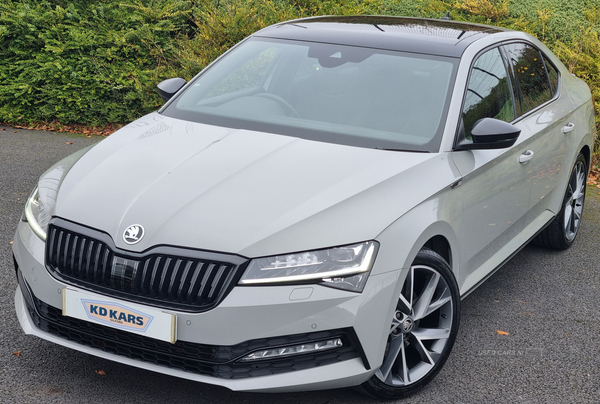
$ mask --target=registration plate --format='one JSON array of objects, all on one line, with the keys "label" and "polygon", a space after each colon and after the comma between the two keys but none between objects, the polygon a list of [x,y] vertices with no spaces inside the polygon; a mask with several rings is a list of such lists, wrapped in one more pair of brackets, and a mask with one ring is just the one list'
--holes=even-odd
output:
[{"label": "registration plate", "polygon": [[156,339],[174,343],[176,339],[176,315],[155,308],[151,308],[133,303],[125,302],[99,295],[66,287],[63,291],[63,315],[99,324]]}]

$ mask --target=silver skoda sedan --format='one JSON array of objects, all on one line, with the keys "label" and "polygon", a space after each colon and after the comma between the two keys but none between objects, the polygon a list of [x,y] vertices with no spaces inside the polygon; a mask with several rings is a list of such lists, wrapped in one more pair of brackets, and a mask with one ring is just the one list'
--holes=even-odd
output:
[{"label": "silver skoda sedan", "polygon": [[572,75],[544,45],[527,34],[492,27],[438,20],[362,16],[358,17],[320,17],[286,22],[263,29],[239,43],[188,83],[178,77],[158,84],[165,106],[125,127],[102,142],[62,160],[43,174],[27,203],[13,246],[18,285],[14,302],[23,331],[64,346],[129,365],[236,390],[280,392],[359,386],[374,397],[389,399],[409,395],[433,379],[449,356],[459,328],[460,301],[530,241],[558,250],[571,246],[580,226],[595,129],[592,100],[587,84]]}]

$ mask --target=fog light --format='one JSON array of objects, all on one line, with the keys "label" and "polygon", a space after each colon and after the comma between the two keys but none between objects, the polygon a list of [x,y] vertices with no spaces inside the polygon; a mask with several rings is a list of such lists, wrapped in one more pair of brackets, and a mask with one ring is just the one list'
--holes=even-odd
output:
[{"label": "fog light", "polygon": [[262,350],[251,353],[240,359],[243,361],[251,361],[265,359],[271,359],[286,356],[327,350],[341,347],[344,345],[339,337],[335,339],[298,345],[279,348]]}]

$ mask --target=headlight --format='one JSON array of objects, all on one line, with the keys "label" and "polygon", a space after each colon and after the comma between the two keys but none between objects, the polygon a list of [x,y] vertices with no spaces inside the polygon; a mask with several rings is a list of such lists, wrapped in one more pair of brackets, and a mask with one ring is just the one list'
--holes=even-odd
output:
[{"label": "headlight", "polygon": [[240,281],[240,285],[260,285],[295,282],[317,282],[327,286],[358,292],[362,291],[375,258],[378,247],[378,242],[370,241],[351,245],[332,248],[256,259],[252,260]]},{"label": "headlight", "polygon": [[54,211],[54,206],[55,198],[42,197],[40,193],[40,188],[37,186],[27,201],[25,208],[25,218],[29,224],[34,233],[44,241],[46,240],[46,234],[49,222]]},{"label": "headlight", "polygon": [[76,162],[96,144],[94,144],[78,151],[61,160],[48,169],[40,178],[38,185],[33,191],[27,202],[25,207],[24,218],[29,224],[33,232],[45,242],[49,222],[53,215],[55,210],[58,191],[66,175]]}]

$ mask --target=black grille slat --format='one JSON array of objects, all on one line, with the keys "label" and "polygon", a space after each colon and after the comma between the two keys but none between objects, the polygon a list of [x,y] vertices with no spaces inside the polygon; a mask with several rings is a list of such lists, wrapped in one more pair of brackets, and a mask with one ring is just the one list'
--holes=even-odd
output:
[{"label": "black grille slat", "polygon": [[77,256],[78,244],[80,241],[80,237],[76,235],[75,235],[73,239],[73,241],[71,245],[69,257],[70,259],[70,263],[69,261],[71,271],[74,276],[78,276],[77,269],[75,265],[76,257]]},{"label": "black grille slat", "polygon": [[225,269],[225,266],[221,265],[223,266],[220,266],[216,273],[212,283],[211,282],[211,287],[208,295],[208,299],[212,299],[213,298],[215,293],[219,290],[219,281],[220,281]]},{"label": "black grille slat", "polygon": [[108,264],[109,253],[108,249],[104,246],[102,246],[101,253],[101,259],[100,263],[101,271],[101,280],[102,284],[106,284],[104,285],[110,284],[110,268]]},{"label": "black grille slat", "polygon": [[53,228],[50,232],[50,238],[48,241],[48,256],[50,261],[54,261],[55,253],[54,246],[57,239],[56,234],[57,230]]},{"label": "black grille slat", "polygon": [[63,260],[62,259],[62,264],[65,269],[65,271],[69,271],[68,266],[68,259],[71,234],[67,233],[63,246],[63,250],[61,253]]},{"label": "black grille slat", "polygon": [[98,276],[99,272],[99,267],[100,259],[102,251],[102,245],[103,244],[99,243],[96,247],[96,249],[94,257],[94,263],[93,268],[94,266],[93,274],[93,278],[92,282],[97,282],[101,280]]},{"label": "black grille slat", "polygon": [[176,283],[179,283],[180,279],[180,268],[183,261],[182,259],[177,259],[175,263],[167,291],[167,296],[169,300],[173,300],[176,296],[173,292]]},{"label": "black grille slat", "polygon": [[201,272],[204,266],[204,263],[198,263],[198,264],[194,270],[194,275],[193,273],[192,279],[190,283],[187,296],[185,302],[190,304],[194,304],[195,300],[191,299],[193,298],[191,297],[195,295],[195,290],[199,289],[201,285],[198,281],[199,278],[201,274]]},{"label": "black grille slat", "polygon": [[166,290],[166,283],[168,283],[167,277],[168,278],[172,277],[171,276],[172,271],[171,267],[173,259],[171,258],[166,258],[165,263],[163,270],[160,275],[160,279],[158,289],[158,296],[161,298],[166,298],[167,295]]},{"label": "black grille slat", "polygon": [[205,311],[215,306],[223,299],[240,277],[246,262],[238,257],[234,259],[238,264],[203,258],[203,255],[228,257],[223,254],[205,253],[189,249],[190,256],[171,254],[170,251],[188,253],[186,249],[156,247],[143,254],[123,251],[114,248],[111,240],[99,233],[99,237],[62,228],[51,224],[48,234],[46,257],[47,267],[52,274],[66,283],[133,301],[146,303],[159,307],[175,308],[195,312]]},{"label": "black grille slat", "polygon": [[63,238],[63,234],[64,232],[60,231],[62,232],[57,232],[57,236],[56,234],[58,240],[56,244],[55,256],[53,262],[60,262],[62,248]]},{"label": "black grille slat", "polygon": [[208,294],[208,287],[210,280],[214,275],[214,264],[211,264],[208,269],[207,269],[203,278],[201,282],[200,283],[200,287],[197,294],[196,299],[197,300],[194,301],[201,302],[205,299],[207,294]]},{"label": "black grille slat", "polygon": [[84,267],[85,248],[87,240],[84,238],[82,238],[80,243],[79,250],[77,254],[78,258],[77,269],[77,276],[81,277],[82,276],[81,272]]},{"label": "black grille slat", "polygon": [[186,265],[180,280],[178,287],[177,294],[176,298],[180,301],[186,301],[187,297],[188,296],[183,294],[186,282],[187,277],[190,272],[190,268],[194,265],[194,261],[190,260],[189,260]]},{"label": "black grille slat", "polygon": [[93,269],[92,262],[93,252],[96,246],[96,245],[95,241],[91,240],[90,239],[86,255],[86,261],[85,276],[84,280],[87,281],[93,281]]},{"label": "black grille slat", "polygon": [[162,260],[162,257],[156,257],[153,268],[149,286],[149,295],[153,297],[158,297],[158,287],[159,283],[157,280],[159,268],[159,266]]},{"label": "black grille slat", "polygon": [[148,274],[149,269],[151,265],[152,259],[149,259],[144,262],[141,278],[139,282],[140,286],[140,293],[146,295],[148,295],[149,291],[149,282],[150,282]]}]

